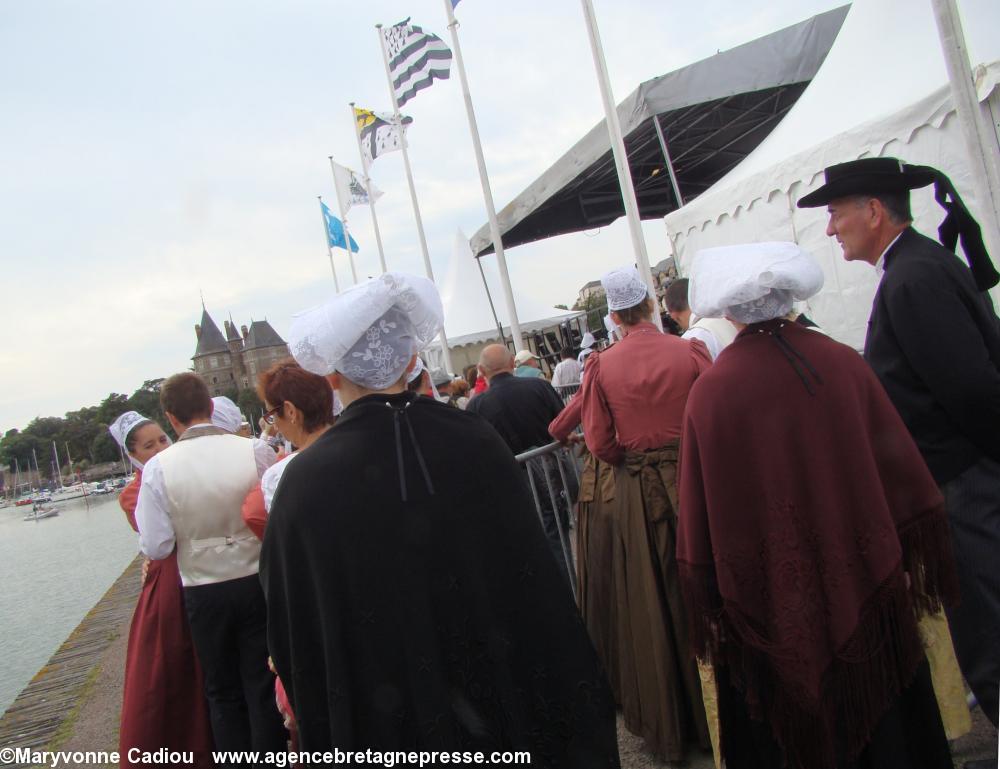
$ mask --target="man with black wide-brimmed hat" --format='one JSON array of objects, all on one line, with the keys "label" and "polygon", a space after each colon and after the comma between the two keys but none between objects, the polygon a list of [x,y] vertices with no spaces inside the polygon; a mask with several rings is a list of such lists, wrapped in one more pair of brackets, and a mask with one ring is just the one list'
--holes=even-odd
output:
[{"label": "man with black wide-brimmed hat", "polygon": [[[1000,324],[987,291],[1000,280],[984,247],[980,230],[947,177],[932,167],[908,165],[894,158],[867,158],[827,167],[823,186],[798,201],[798,207],[828,206],[827,234],[841,243],[846,261],[868,261],[881,274],[872,309],[864,353],[916,441],[946,499],[961,590],[961,604],[948,613],[959,663],[986,716],[997,725],[1000,670],[1000,573],[995,566],[1000,549]],[[909,192],[934,183],[936,201],[947,211],[937,242],[913,230]],[[968,262],[967,268],[953,251],[959,239]]]}]

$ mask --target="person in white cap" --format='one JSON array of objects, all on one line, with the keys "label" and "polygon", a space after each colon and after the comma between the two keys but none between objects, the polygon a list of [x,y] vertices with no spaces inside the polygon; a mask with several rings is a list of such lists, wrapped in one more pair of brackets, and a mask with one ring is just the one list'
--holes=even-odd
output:
[{"label": "person in white cap", "polygon": [[854,350],[785,318],[794,303],[820,290],[824,275],[812,257],[794,243],[756,243],[708,249],[696,253],[691,270],[690,308],[701,317],[727,317],[742,331],[715,364],[695,382],[687,402],[681,446],[677,559],[691,627],[692,651],[715,666],[723,756],[729,769],[788,766],[792,769],[832,769],[845,766],[949,769],[952,765],[917,624],[918,616],[954,598],[956,587],[944,502],[909,433],[873,372]]},{"label": "person in white cap", "polygon": [[242,414],[236,404],[229,398],[225,396],[217,396],[212,398],[213,408],[211,420],[213,424],[229,433],[238,434],[244,421]]},{"label": "person in white cap", "polygon": [[[345,405],[338,422],[287,467],[274,499],[264,545],[261,574],[268,601],[270,651],[298,721],[301,751],[395,750],[447,752],[432,765],[460,762],[461,752],[529,750],[544,766],[577,769],[619,766],[613,701],[568,589],[548,551],[524,475],[496,432],[477,416],[405,390],[417,353],[431,343],[443,325],[442,305],[434,285],[424,278],[392,271],[353,287],[294,319],[289,337],[292,353],[303,367],[328,377]],[[455,471],[454,452],[460,446],[475,446],[461,473]]]},{"label": "person in white cap", "polygon": [[591,354],[596,343],[596,339],[590,331],[585,332],[581,340],[581,350],[578,356],[578,360],[582,366],[587,356]]},{"label": "person in white cap", "polygon": [[540,358],[529,350],[523,350],[514,355],[514,376],[518,377],[535,378],[545,378],[539,364]]},{"label": "person in white cap", "polygon": [[[141,763],[132,760],[132,749],[151,754],[160,749],[194,753],[193,766],[206,769],[212,768],[212,735],[201,670],[194,652],[184,607],[176,553],[163,560],[146,562],[140,593],[130,625],[124,668],[123,693],[119,727],[119,749],[122,767],[139,767]],[[172,444],[160,425],[135,411],[128,411],[119,416],[107,429],[136,469],[135,477],[119,496],[119,503],[133,529],[138,532],[135,511],[144,465]]]},{"label": "person in white cap", "polygon": [[708,750],[710,743],[697,669],[688,649],[686,624],[675,562],[676,512],[675,476],[683,412],[690,387],[711,364],[705,346],[698,340],[687,341],[661,332],[651,321],[656,307],[635,267],[609,271],[601,280],[613,322],[622,329],[623,340],[587,357],[580,394],[581,419],[587,447],[601,461],[614,468],[613,516],[617,521],[614,572],[606,577],[615,584],[621,704],[626,728],[644,738],[650,750],[665,761],[684,761],[692,744]]},{"label": "person in white cap", "polygon": [[141,551],[151,559],[164,560],[176,555],[191,634],[204,677],[215,747],[221,751],[280,751],[288,737],[274,701],[274,677],[267,668],[266,609],[258,575],[260,543],[242,519],[242,501],[276,459],[273,451],[261,440],[236,437],[211,423],[213,404],[204,381],[192,371],[169,376],[160,389],[160,403],[179,440],[146,463],[136,509]]}]

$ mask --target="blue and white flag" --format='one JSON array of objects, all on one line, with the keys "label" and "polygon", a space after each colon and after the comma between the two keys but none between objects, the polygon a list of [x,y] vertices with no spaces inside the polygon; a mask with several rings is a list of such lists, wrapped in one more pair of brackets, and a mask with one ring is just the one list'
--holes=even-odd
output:
[{"label": "blue and white flag", "polygon": [[[321,202],[321,206],[326,225],[328,244],[331,248],[342,248],[346,250],[345,238],[343,224],[329,209],[326,204]],[[351,251],[357,253],[359,249],[358,245],[352,236],[350,239]]]},{"label": "blue and white flag", "polygon": [[452,52],[440,38],[413,25],[406,20],[382,30],[390,62],[390,70],[397,103],[400,108],[421,90],[430,86],[435,79],[449,79]]}]

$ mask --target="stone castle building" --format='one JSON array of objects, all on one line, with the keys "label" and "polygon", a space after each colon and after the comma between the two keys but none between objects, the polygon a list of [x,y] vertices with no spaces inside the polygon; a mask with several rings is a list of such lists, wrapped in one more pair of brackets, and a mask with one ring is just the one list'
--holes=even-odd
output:
[{"label": "stone castle building", "polygon": [[258,374],[264,371],[274,363],[290,356],[288,345],[266,320],[252,321],[249,329],[245,324],[238,329],[231,320],[224,321],[225,336],[203,306],[201,322],[195,325],[197,344],[193,358],[193,368],[205,381],[212,396],[222,395],[231,389],[242,390],[255,387]]}]

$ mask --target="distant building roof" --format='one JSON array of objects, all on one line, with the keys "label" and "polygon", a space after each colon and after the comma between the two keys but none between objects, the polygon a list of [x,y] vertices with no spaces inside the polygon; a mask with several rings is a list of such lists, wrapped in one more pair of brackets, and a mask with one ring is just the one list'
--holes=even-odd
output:
[{"label": "distant building roof", "polygon": [[245,339],[245,349],[247,350],[279,346],[285,346],[286,342],[281,338],[267,320],[263,321],[253,321]]},{"label": "distant building roof", "polygon": [[228,346],[221,332],[204,307],[200,325],[201,330],[198,339],[196,350],[194,356],[198,356],[221,352],[228,352]]},{"label": "distant building roof", "polygon": [[235,324],[230,316],[229,321],[223,321],[226,329],[226,339],[231,342],[235,341],[238,342],[242,341],[239,331]]},{"label": "distant building roof", "polygon": [[602,286],[600,280],[592,280],[584,285],[579,291],[583,291],[589,288],[593,288]]}]

